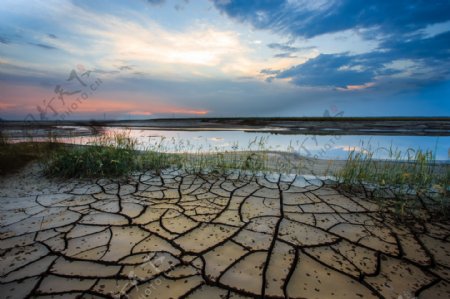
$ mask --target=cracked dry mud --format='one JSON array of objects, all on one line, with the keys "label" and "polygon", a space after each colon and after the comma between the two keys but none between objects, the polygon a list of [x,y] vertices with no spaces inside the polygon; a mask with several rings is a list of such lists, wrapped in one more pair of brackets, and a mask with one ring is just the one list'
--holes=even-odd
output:
[{"label": "cracked dry mud", "polygon": [[246,176],[235,172],[227,176],[207,175],[191,175],[175,170],[168,170],[159,175],[149,173],[135,174],[124,183],[111,180],[54,182],[33,174],[3,182],[0,191],[1,226],[0,231],[0,297],[5,298],[120,298],[247,298],[252,297],[285,298],[442,298],[450,298],[450,225],[443,223],[416,224],[407,226],[396,223],[390,216],[381,214],[376,204],[366,199],[340,194],[325,179],[309,176],[275,175]]}]

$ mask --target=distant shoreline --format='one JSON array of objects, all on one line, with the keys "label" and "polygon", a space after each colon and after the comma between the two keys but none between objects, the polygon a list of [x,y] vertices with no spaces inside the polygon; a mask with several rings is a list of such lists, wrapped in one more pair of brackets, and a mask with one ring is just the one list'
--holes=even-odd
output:
[{"label": "distant shoreline", "polygon": [[104,127],[125,127],[153,130],[180,131],[230,131],[237,130],[247,132],[293,135],[375,135],[398,136],[450,136],[450,117],[332,117],[276,118],[251,117],[247,118],[166,118],[142,120],[108,120],[54,121],[37,121],[33,122],[17,121],[1,121],[1,129],[12,130],[24,130],[35,129],[52,130],[62,126],[67,127],[89,127],[92,131],[100,130]]}]

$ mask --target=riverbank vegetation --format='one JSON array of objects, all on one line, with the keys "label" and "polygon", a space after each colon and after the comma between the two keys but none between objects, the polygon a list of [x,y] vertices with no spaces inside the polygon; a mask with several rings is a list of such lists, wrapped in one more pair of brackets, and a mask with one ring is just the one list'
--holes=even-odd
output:
[{"label": "riverbank vegetation", "polygon": [[[217,148],[193,149],[191,145],[181,142],[168,146],[164,139],[144,148],[128,133],[109,133],[96,136],[85,145],[67,144],[61,143],[51,134],[45,142],[36,142],[14,143],[4,134],[0,134],[0,172],[5,174],[15,171],[32,161],[39,161],[43,166],[46,176],[71,178],[123,177],[132,172],[152,170],[158,174],[164,169],[171,167],[182,169],[189,173],[214,173],[221,174],[236,170],[254,174],[265,172],[292,173],[304,173],[305,163],[295,158],[295,154],[287,152],[283,154],[279,153],[278,157],[283,157],[283,161],[274,159],[273,151],[267,147],[265,138],[255,138],[244,148],[235,143],[233,150],[223,151]],[[449,214],[450,164],[436,162],[433,152],[411,149],[404,152],[394,148],[382,148],[372,149],[369,144],[360,148],[351,150],[346,161],[342,161],[340,167],[329,167],[326,172],[334,178],[338,187],[347,192],[358,192],[363,191],[365,196],[384,202],[395,203],[394,208],[400,215],[410,214],[419,208],[431,208],[444,214]],[[320,161],[309,161],[318,164]]]},{"label": "riverbank vegetation", "polygon": [[[434,211],[448,218],[450,211],[450,164],[437,162],[432,151],[425,151],[418,149],[409,149],[403,152],[392,147],[372,149],[370,144],[361,149],[350,151],[344,167],[335,174],[342,188],[352,191],[362,189],[367,197],[390,203],[395,202],[394,209],[401,215],[413,214],[421,208]],[[382,152],[384,159],[375,159]]]}]

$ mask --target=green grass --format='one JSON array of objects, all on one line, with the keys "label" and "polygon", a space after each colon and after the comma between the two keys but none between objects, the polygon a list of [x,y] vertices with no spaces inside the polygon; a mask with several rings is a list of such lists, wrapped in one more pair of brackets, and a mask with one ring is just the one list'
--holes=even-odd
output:
[{"label": "green grass", "polygon": [[[5,134],[0,133],[0,173],[5,174],[19,169],[31,161],[41,161],[46,175],[50,176],[70,178],[96,177],[123,177],[134,171],[153,171],[158,174],[164,169],[175,167],[190,173],[226,173],[231,170],[245,171],[250,173],[265,172],[279,172],[302,173],[302,166],[291,160],[289,155],[285,155],[286,162],[280,163],[271,158],[271,149],[267,147],[267,138],[256,138],[243,148],[236,144],[228,151],[223,151],[219,148],[195,148],[188,142],[162,139],[157,143],[142,149],[134,138],[130,137],[129,133],[115,133],[98,136],[87,145],[74,145],[58,143],[58,139],[49,133],[48,142],[42,143],[34,142],[11,144],[11,140]],[[393,206],[400,216],[412,214],[424,206],[446,217],[450,215],[449,191],[450,187],[450,164],[437,164],[432,151],[410,150],[403,152],[393,148],[372,149],[368,145],[362,150],[351,151],[345,164],[338,172],[332,173],[339,179],[340,187],[350,191],[360,189],[362,185],[367,194],[384,205]],[[380,155],[387,158],[381,160],[376,158]]]},{"label": "green grass", "polygon": [[2,131],[0,129],[0,146],[4,146],[8,144],[9,143],[9,139],[7,135]]},{"label": "green grass", "polygon": [[192,173],[212,172],[217,173],[224,173],[231,170],[239,170],[254,173],[268,170],[268,157],[266,145],[267,139],[265,138],[254,138],[245,148],[241,148],[237,142],[232,146],[233,150],[222,151],[221,149],[216,147],[205,150],[203,148],[199,148],[192,154],[192,147],[187,146],[178,148],[177,152],[181,153],[179,162],[185,171]]},{"label": "green grass", "polygon": [[[339,179],[343,187],[350,190],[356,188],[364,187],[370,197],[383,201],[387,199],[394,204],[395,209],[401,217],[413,214],[420,207],[424,207],[445,217],[450,215],[449,183],[450,179],[450,164],[437,164],[432,151],[426,151],[409,149],[405,152],[392,148],[373,150],[369,146],[362,150],[354,150],[350,152],[345,165],[336,175]],[[379,151],[387,152],[387,159],[380,160],[375,158]]]},{"label": "green grass", "polygon": [[200,173],[209,172],[222,174],[232,170],[245,171],[251,173],[255,173],[267,170],[267,154],[264,152],[225,151],[227,152],[197,153],[193,154],[187,153],[180,155],[178,161],[182,168],[189,173]]},{"label": "green grass", "polygon": [[98,137],[92,142],[86,146],[66,145],[59,149],[51,152],[44,160],[44,171],[48,176],[71,177],[116,177],[124,175],[135,169],[136,164],[135,145],[135,141],[124,134],[112,134],[110,135],[103,135]]},{"label": "green grass", "polygon": [[5,133],[0,130],[0,176],[1,176],[17,172],[33,161],[41,161],[50,152],[58,148],[62,148],[63,146],[59,144],[48,142],[36,143],[38,142],[29,142],[13,143],[10,137]]},{"label": "green grass", "polygon": [[[163,137],[159,142],[147,148],[137,156],[139,169],[150,169],[159,172],[163,169],[172,166],[182,169],[189,173],[203,173],[207,172],[214,173],[224,173],[230,170],[239,170],[252,172],[256,172],[266,170],[268,155],[263,151],[265,140],[264,138],[252,140],[249,144],[246,151],[240,150],[237,144],[233,147],[236,149],[229,151],[222,151],[218,148],[209,148],[205,150],[201,147],[195,148],[187,141],[166,140]],[[253,147],[257,147],[260,151],[252,151]]]},{"label": "green grass", "polygon": [[[249,145],[247,151],[237,150],[221,152],[218,148],[204,151],[200,148],[192,154],[192,145],[179,143],[175,147],[175,153],[170,153],[163,139],[159,142],[148,147],[144,150],[138,150],[138,145],[135,139],[131,138],[128,133],[115,133],[98,137],[92,142],[87,145],[63,145],[59,148],[50,152],[43,160],[45,173],[50,176],[67,177],[120,177],[136,170],[152,170],[158,174],[165,168],[174,167],[182,169],[189,173],[202,173],[206,172],[223,173],[232,170],[239,170],[251,172],[257,172],[267,170],[268,156],[264,149],[266,140],[262,138],[253,140]],[[260,151],[253,151],[254,147]]]}]

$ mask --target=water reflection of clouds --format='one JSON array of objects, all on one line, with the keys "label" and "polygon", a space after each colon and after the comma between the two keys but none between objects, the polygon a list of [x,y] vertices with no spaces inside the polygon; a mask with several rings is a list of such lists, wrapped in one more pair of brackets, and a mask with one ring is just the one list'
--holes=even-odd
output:
[{"label": "water reflection of clouds", "polygon": [[[306,135],[287,135],[238,131],[202,131],[200,135],[198,131],[172,131],[142,130],[147,137],[149,135],[162,137],[167,146],[167,150],[180,144],[184,145],[183,149],[188,151],[229,150],[244,150],[248,149],[250,143],[256,139],[258,142],[263,137],[264,148],[269,150],[282,151],[289,151],[306,156],[310,155],[324,159],[345,159],[348,155],[349,151],[354,150],[359,151],[369,148],[376,151],[379,158],[387,157],[387,152],[379,149],[387,149],[391,148],[400,150],[404,153],[410,148],[426,150],[431,150],[436,153],[437,160],[448,160],[448,150],[450,147],[450,137],[408,136],[340,136],[330,135],[326,136]],[[142,138],[144,134],[140,134],[141,130],[136,130],[130,128],[130,135],[136,138],[141,142],[145,144],[145,138]],[[258,150],[258,144],[254,143],[250,149]],[[120,131],[128,131],[121,127]]]},{"label": "water reflection of clouds", "polygon": [[337,145],[333,147],[333,149],[345,152],[347,152],[347,153],[352,151],[363,152],[367,152],[367,149],[364,148],[360,146],[356,145]]},{"label": "water reflection of clouds", "polygon": [[213,138],[208,138],[208,140],[215,142],[219,142],[224,141],[224,138],[218,137],[211,137]]},{"label": "water reflection of clouds", "polygon": [[[387,158],[389,148],[402,151],[404,156],[409,149],[433,150],[438,160],[449,160],[450,137],[408,136],[342,136],[286,135],[263,133],[251,133],[240,131],[201,131],[180,131],[144,130],[140,128],[105,128],[105,133],[126,133],[137,140],[139,150],[144,150],[161,145],[161,150],[174,152],[179,151],[184,152],[242,150],[258,150],[260,140],[264,144],[263,148],[268,150],[293,152],[303,156],[325,159],[346,159],[351,150],[359,151],[369,148],[376,153],[376,158]],[[91,143],[94,137],[81,137],[61,138],[62,142],[81,144]]]}]

